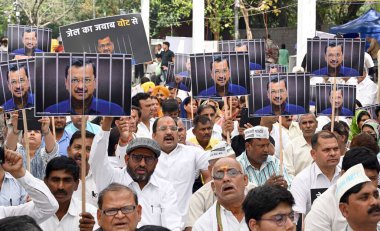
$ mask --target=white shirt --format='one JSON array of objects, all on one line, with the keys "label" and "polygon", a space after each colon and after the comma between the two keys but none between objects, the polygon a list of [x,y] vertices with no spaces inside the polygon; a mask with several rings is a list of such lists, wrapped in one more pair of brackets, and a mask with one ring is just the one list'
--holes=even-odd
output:
[{"label": "white shirt", "polygon": [[180,212],[184,220],[186,215],[189,204],[190,198],[192,194],[192,189],[195,179],[196,173],[200,170],[208,170],[208,153],[201,149],[197,147],[180,144],[178,144],[176,148],[170,153],[161,152],[158,163],[156,167],[155,172],[159,178],[167,180],[171,182],[176,190],[178,196],[179,206]]},{"label": "white shirt", "polygon": [[143,137],[152,139],[152,130],[153,124],[155,120],[155,118],[151,118],[149,122],[150,122],[150,126],[148,129],[147,126],[142,122],[138,123],[137,128],[136,137]]},{"label": "white shirt", "polygon": [[[215,194],[212,189],[211,185],[211,181],[205,184],[192,195],[191,198],[189,205],[189,209],[187,214],[185,223],[185,227],[193,227],[193,226],[199,217],[200,218],[217,200]],[[245,188],[245,195],[247,195],[248,191],[253,188],[258,186],[253,183],[249,182],[248,183],[248,184]]]},{"label": "white shirt", "polygon": [[[195,223],[192,229],[194,231],[218,231],[217,217],[216,212],[216,202],[215,202],[212,207],[209,208]],[[239,222],[233,214],[222,206],[220,206],[220,212],[223,230],[230,231],[247,231],[249,230],[244,218],[244,216],[240,222]]]},{"label": "white shirt", "polygon": [[363,106],[367,106],[372,105],[377,103],[377,86],[367,75],[363,81],[357,84],[356,93],[356,98],[361,102]]},{"label": "white shirt", "polygon": [[55,198],[51,193],[49,189],[44,182],[34,177],[27,171],[26,171],[24,176],[16,180],[20,183],[20,184],[25,190],[32,199],[30,202],[16,206],[9,206],[5,207],[0,205],[0,219],[11,216],[18,216],[27,215],[31,217],[39,224],[41,223],[53,215],[58,209],[59,205]]},{"label": "white shirt", "polygon": [[[331,121],[330,117],[326,116],[319,116],[316,118],[318,122],[318,126],[317,127],[316,132],[321,131],[323,127],[324,126],[330,122],[331,122]],[[347,123],[348,127],[349,125],[350,127],[351,121],[347,120],[347,118],[343,116],[339,116],[338,118],[340,118],[337,120]]]},{"label": "white shirt", "polygon": [[310,166],[313,161],[313,159],[310,152],[312,148],[311,149],[311,145],[308,144],[303,136],[300,136],[289,142],[287,146],[285,147],[283,155],[284,161],[284,165],[289,175],[293,176],[294,177],[300,172],[307,167]]},{"label": "white shirt", "polygon": [[[49,218],[49,219],[39,225],[44,231],[79,231],[79,220],[82,218],[78,215],[82,212],[81,201],[76,199],[77,198],[72,197],[67,213],[63,216],[61,220],[59,220],[55,214]],[[97,208],[87,203],[86,204],[86,211],[90,213],[94,217],[95,221],[95,226],[94,224],[93,230],[99,228],[98,224],[97,223]]]},{"label": "white shirt", "polygon": [[176,192],[171,183],[156,176],[157,166],[155,171],[152,175],[147,185],[141,190],[137,182],[133,181],[125,168],[121,169],[115,168],[109,163],[107,155],[108,140],[110,133],[109,131],[100,131],[95,137],[91,149],[89,161],[96,186],[99,192],[103,189],[107,187],[110,183],[115,182],[123,184],[135,191],[138,197],[139,203],[142,207],[142,218],[138,225],[138,227],[145,225],[155,225],[167,227],[171,230],[179,230],[182,226],[181,214],[179,212]]},{"label": "white shirt", "polygon": [[374,63],[372,58],[371,55],[366,52],[364,52],[364,67],[366,67],[368,69],[372,67],[374,67]]},{"label": "white shirt", "polygon": [[315,162],[313,164],[306,168],[297,175],[293,180],[291,187],[291,192],[295,200],[295,205],[293,206],[293,210],[299,213],[306,214],[310,211],[311,207],[311,194],[310,190],[313,189],[328,188],[332,185],[336,183],[336,182],[340,176],[340,168],[338,167],[335,168],[335,173],[331,182],[322,172]]},{"label": "white shirt", "polygon": [[[211,138],[217,139],[221,141],[223,140],[222,135],[222,129],[220,125],[216,124],[214,124]],[[186,140],[188,141],[190,138],[195,137],[195,136],[192,130],[193,130],[194,127],[191,127],[191,128],[187,130],[186,135]]]},{"label": "white shirt", "polygon": [[[85,179],[86,179],[86,203],[88,203],[97,208],[98,206],[97,201],[98,203],[98,192],[96,186],[91,170],[89,170],[88,174]],[[78,189],[73,193],[73,197],[80,201],[82,200],[82,183],[80,179],[79,182]]]},{"label": "white shirt", "polygon": [[[316,231],[333,231],[338,230],[336,231],[346,230],[347,224],[348,226],[347,220],[343,216],[339,208],[339,204],[335,197],[336,191],[336,183],[327,190],[316,199],[313,204],[310,211],[305,218],[305,230]],[[380,230],[379,227],[380,227],[378,222],[378,230]]]}]

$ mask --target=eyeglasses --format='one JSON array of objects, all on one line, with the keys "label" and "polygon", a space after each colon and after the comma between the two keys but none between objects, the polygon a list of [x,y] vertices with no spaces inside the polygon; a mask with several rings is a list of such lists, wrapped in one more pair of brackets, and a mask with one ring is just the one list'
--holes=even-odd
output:
[{"label": "eyeglasses", "polygon": [[93,80],[89,78],[85,78],[84,80],[78,79],[71,79],[71,84],[73,85],[77,85],[81,82],[85,84],[86,85],[87,85],[91,84]]},{"label": "eyeglasses", "polygon": [[117,211],[121,211],[124,214],[128,214],[133,212],[136,208],[136,205],[129,205],[124,207],[118,208],[112,208],[104,210],[103,211],[104,214],[108,216],[114,216],[119,212]]},{"label": "eyeglasses", "polygon": [[10,82],[12,86],[16,86],[17,85],[26,83],[28,81],[25,79],[19,79],[19,81],[13,80]]},{"label": "eyeglasses", "polygon": [[284,226],[288,218],[294,223],[294,212],[292,211],[291,213],[287,214],[279,214],[275,215],[271,218],[265,219],[259,219],[262,221],[270,221],[274,222],[279,226]]},{"label": "eyeglasses", "polygon": [[140,154],[132,154],[130,155],[133,161],[137,163],[140,163],[144,158],[144,160],[147,165],[151,165],[155,162],[156,158],[152,156],[147,156]]},{"label": "eyeglasses", "polygon": [[213,177],[214,180],[222,180],[225,176],[225,172],[227,172],[227,175],[230,177],[235,177],[241,174],[243,174],[242,172],[234,168],[230,168],[225,171],[224,170],[222,171],[218,171],[214,172]]},{"label": "eyeglasses", "polygon": [[174,131],[178,131],[178,127],[174,125],[170,126],[163,125],[165,126],[161,126],[157,129],[160,131],[166,131],[167,129],[171,129],[169,130],[176,132]]}]

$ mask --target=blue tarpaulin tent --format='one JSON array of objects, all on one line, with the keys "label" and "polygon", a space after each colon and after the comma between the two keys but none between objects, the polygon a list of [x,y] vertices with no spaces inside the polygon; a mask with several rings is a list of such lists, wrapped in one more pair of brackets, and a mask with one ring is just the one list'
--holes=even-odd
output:
[{"label": "blue tarpaulin tent", "polygon": [[370,10],[361,16],[345,24],[337,26],[330,28],[330,33],[336,34],[337,33],[345,34],[352,33],[359,33],[361,38],[365,38],[367,36],[375,38],[379,41],[380,41],[380,13],[373,9],[370,9]]}]

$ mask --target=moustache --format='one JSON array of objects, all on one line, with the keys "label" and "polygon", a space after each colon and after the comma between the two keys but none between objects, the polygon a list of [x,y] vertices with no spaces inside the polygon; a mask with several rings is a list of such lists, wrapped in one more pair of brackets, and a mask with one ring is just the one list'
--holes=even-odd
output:
[{"label": "moustache", "polygon": [[65,190],[61,189],[57,190],[54,194],[55,195],[63,194],[64,195],[68,195],[68,194]]},{"label": "moustache", "polygon": [[375,212],[380,212],[380,205],[376,205],[372,207],[368,210],[368,214],[371,214]]}]

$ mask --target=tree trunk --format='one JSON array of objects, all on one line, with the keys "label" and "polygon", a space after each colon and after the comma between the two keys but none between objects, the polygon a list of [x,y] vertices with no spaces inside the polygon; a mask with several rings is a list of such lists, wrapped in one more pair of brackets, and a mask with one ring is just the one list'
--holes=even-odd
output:
[{"label": "tree trunk", "polygon": [[243,15],[243,16],[245,23],[246,29],[247,39],[253,39],[252,31],[251,31],[249,23],[249,13],[245,6],[243,1],[241,0],[239,0],[240,9]]}]

